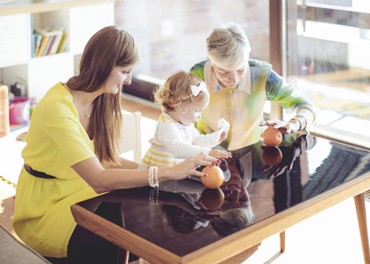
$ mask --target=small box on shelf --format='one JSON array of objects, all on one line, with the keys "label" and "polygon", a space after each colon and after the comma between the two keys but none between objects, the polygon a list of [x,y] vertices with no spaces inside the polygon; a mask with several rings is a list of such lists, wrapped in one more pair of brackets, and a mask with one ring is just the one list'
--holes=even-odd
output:
[{"label": "small box on shelf", "polygon": [[0,137],[5,136],[9,133],[9,111],[8,100],[8,96],[9,90],[8,92],[8,87],[0,83]]},{"label": "small box on shelf", "polygon": [[20,97],[15,97],[9,101],[9,116],[10,124],[13,125],[25,125],[29,123],[30,119],[30,100],[28,97],[22,96],[18,96]]}]

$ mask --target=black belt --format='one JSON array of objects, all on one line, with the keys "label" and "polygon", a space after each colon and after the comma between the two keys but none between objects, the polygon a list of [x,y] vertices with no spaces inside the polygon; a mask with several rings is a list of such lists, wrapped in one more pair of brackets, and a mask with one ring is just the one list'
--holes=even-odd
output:
[{"label": "black belt", "polygon": [[38,171],[35,170],[30,167],[29,165],[25,164],[24,163],[24,167],[27,172],[33,176],[40,178],[48,179],[52,179],[57,177],[52,176],[42,172]]}]

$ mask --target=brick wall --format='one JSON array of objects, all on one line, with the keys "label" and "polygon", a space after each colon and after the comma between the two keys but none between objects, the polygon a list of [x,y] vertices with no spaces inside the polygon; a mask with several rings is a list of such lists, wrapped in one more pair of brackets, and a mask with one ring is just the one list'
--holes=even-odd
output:
[{"label": "brick wall", "polygon": [[138,42],[142,58],[141,63],[134,73],[140,73],[159,78],[164,78],[178,70],[188,70],[196,63],[206,58],[205,41],[212,29],[220,23],[233,21],[241,24],[246,31],[252,46],[252,57],[268,61],[269,55],[269,27],[268,0],[255,1],[245,0],[132,0],[117,0],[115,10],[116,24],[130,32]]}]

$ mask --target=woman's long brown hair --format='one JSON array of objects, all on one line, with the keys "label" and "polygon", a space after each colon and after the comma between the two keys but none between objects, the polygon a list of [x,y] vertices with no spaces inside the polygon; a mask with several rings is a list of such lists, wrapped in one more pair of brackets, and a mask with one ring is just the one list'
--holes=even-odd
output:
[{"label": "woman's long brown hair", "polygon": [[[113,68],[117,66],[122,66],[126,67],[137,63],[139,59],[138,49],[132,36],[127,32],[114,26],[109,26],[100,30],[88,41],[81,58],[79,74],[69,79],[66,84],[72,90],[87,92],[93,92],[101,88],[108,78]],[[109,94],[105,93],[97,97],[93,102],[87,133],[94,143],[95,153],[102,164],[119,164],[118,143],[122,134],[121,95],[120,91],[116,94]]]}]

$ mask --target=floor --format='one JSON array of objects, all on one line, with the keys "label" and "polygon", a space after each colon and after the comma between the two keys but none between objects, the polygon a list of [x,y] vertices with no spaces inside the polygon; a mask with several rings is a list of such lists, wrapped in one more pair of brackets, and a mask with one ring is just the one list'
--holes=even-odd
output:
[{"label": "floor", "polygon": [[[227,263],[232,263],[259,264],[266,263],[283,264],[330,263],[343,264],[352,263],[350,264],[364,263],[362,255],[362,251],[354,203],[353,199],[349,199],[290,228],[286,232],[286,251],[282,254],[279,253],[279,236],[275,235],[263,241],[257,251],[249,258],[245,262],[243,257],[235,258]],[[0,176],[0,224],[8,230],[12,232],[11,221],[11,217],[13,213],[13,197],[15,194],[15,186]],[[124,100],[124,107],[126,111],[141,111],[143,115],[142,131],[153,131],[156,119],[159,113],[159,109],[151,106],[143,102],[128,100]],[[143,150],[144,152],[148,144],[148,140],[151,135],[143,133]],[[370,202],[366,202],[366,206],[368,211],[370,210]]]}]

